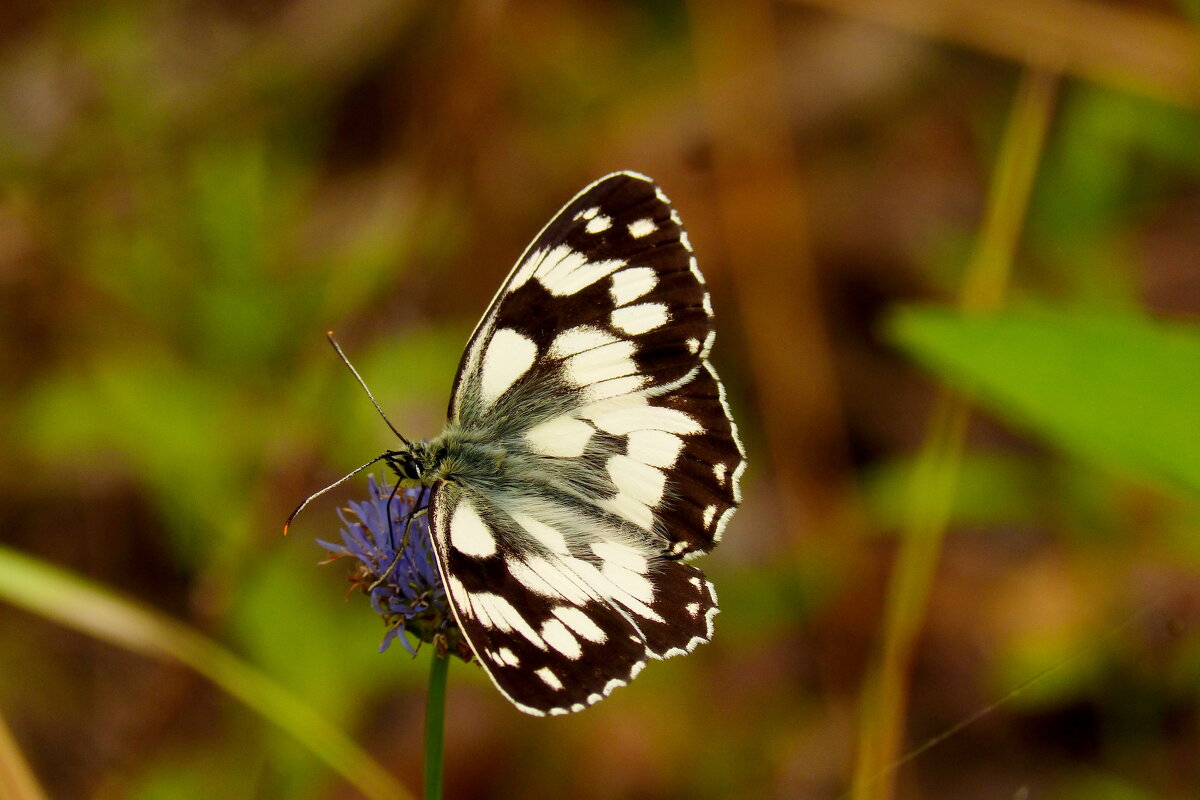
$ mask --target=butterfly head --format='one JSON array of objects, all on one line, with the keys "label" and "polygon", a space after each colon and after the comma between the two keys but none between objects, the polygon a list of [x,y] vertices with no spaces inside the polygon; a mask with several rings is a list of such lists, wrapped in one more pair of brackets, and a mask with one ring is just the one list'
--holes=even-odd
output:
[{"label": "butterfly head", "polygon": [[406,447],[399,450],[385,452],[383,459],[402,481],[408,482],[412,485],[424,484],[427,446],[425,442],[406,443]]}]

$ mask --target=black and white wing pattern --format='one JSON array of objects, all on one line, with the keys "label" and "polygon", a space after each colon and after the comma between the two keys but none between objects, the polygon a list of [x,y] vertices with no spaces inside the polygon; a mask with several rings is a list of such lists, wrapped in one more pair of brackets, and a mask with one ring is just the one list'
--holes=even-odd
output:
[{"label": "black and white wing pattern", "polygon": [[648,661],[688,652],[711,637],[718,602],[710,582],[687,558],[712,549],[740,500],[739,482],[746,460],[717,375],[707,359],[714,337],[709,296],[678,215],[663,192],[646,176],[624,171],[600,179],[571,200],[534,240],[501,287],[468,343],[453,389],[444,441],[449,467],[433,494],[431,529],[442,575],[460,628],[497,687],[521,710],[538,715],[580,711],[631,680]]}]

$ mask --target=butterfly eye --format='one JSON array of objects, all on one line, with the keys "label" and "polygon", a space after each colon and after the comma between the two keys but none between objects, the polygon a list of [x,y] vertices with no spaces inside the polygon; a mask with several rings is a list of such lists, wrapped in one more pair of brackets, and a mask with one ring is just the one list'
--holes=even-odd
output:
[{"label": "butterfly eye", "polygon": [[422,475],[422,470],[421,465],[414,457],[411,453],[405,453],[402,458],[398,471],[401,477],[412,480],[419,480]]},{"label": "butterfly eye", "polygon": [[422,471],[420,465],[411,452],[399,451],[389,451],[385,456],[386,462],[401,480],[418,480],[421,476]]}]

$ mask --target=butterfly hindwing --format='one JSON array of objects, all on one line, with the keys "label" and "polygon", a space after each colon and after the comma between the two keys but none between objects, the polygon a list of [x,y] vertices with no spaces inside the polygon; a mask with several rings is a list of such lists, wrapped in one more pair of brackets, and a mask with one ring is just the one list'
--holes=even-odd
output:
[{"label": "butterfly hindwing", "polygon": [[549,523],[557,514],[548,504],[535,505],[531,512],[514,511],[512,517],[481,495],[452,483],[444,483],[435,491],[431,506],[433,534],[447,591],[460,628],[498,689],[521,710],[534,714],[563,714],[590,706],[635,677],[649,659],[684,654],[711,637],[716,598],[711,586],[697,567],[679,561],[648,558],[622,541],[620,531],[599,525],[590,545],[572,546]]},{"label": "butterfly hindwing", "polygon": [[459,626],[498,687],[523,710],[532,713],[561,713],[586,707],[634,677],[647,660],[687,652],[711,636],[716,596],[701,570],[681,560],[712,548],[739,499],[738,485],[745,459],[719,381],[707,359],[713,336],[709,296],[676,211],[653,181],[634,173],[616,173],[596,182],[570,201],[534,240],[501,287],[468,343],[453,389],[446,438],[474,444],[475,460],[437,486],[430,524],[441,569]]},{"label": "butterfly hindwing", "polygon": [[679,389],[653,401],[677,410],[698,421],[701,432],[682,437],[684,447],[667,472],[667,493],[676,500],[658,511],[670,533],[673,555],[687,556],[707,551],[719,541],[725,526],[740,502],[740,479],[745,463],[736,429],[729,415],[723,387],[711,365],[706,362],[695,378]]}]

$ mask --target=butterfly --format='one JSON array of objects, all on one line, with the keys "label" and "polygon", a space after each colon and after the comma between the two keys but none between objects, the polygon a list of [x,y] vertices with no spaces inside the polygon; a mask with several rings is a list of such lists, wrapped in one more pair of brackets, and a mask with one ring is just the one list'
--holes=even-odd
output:
[{"label": "butterfly", "polygon": [[747,461],[723,389],[708,357],[714,338],[710,298],[679,216],[662,190],[644,174],[620,172],[600,178],[567,203],[530,244],[506,278],[468,341],[453,384],[446,428],[432,440],[410,442],[392,427],[403,444],[354,471],[384,459],[404,485],[429,487],[430,530],[438,568],[458,627],[496,688],[520,710],[538,716],[565,714],[589,707],[634,678],[649,661],[686,653],[711,638],[718,606],[714,587],[690,559],[713,548],[740,502],[739,483]]}]

